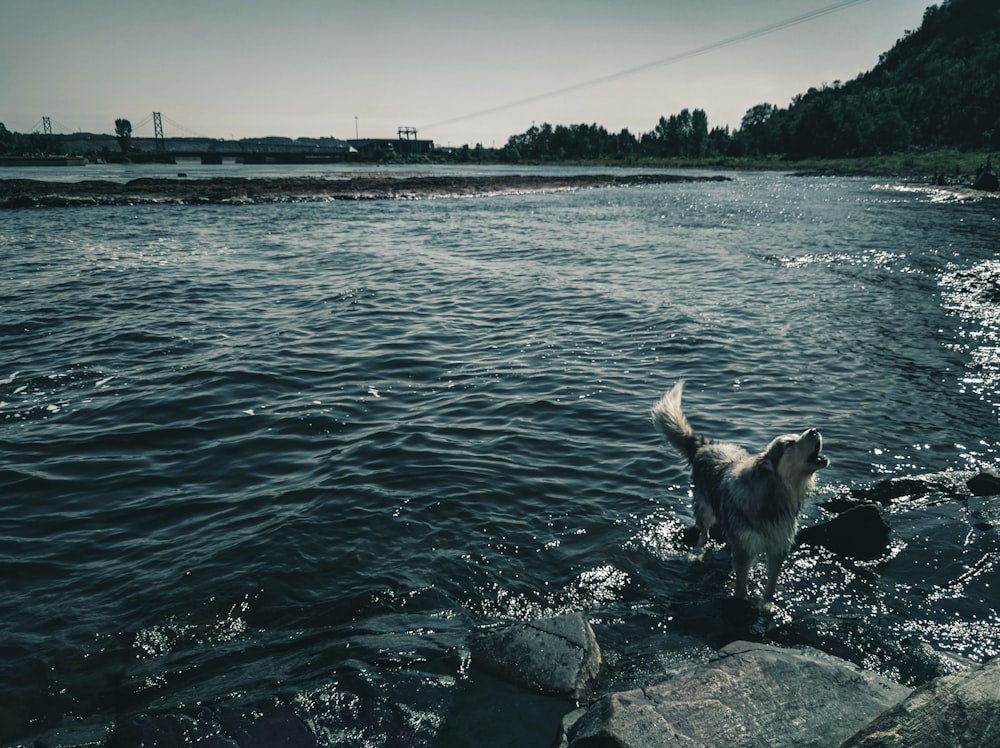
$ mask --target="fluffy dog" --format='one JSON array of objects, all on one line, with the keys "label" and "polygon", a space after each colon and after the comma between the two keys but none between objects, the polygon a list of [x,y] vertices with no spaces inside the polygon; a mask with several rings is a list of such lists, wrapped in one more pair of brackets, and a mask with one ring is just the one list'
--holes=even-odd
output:
[{"label": "fluffy dog", "polygon": [[800,435],[779,435],[760,454],[752,455],[737,445],[715,441],[694,432],[681,409],[683,384],[681,380],[651,408],[654,424],[667,442],[688,461],[692,468],[693,488],[693,509],[699,534],[695,553],[702,555],[711,529],[718,524],[729,548],[736,577],[736,596],[747,598],[750,568],[762,554],[766,556],[768,570],[763,600],[770,602],[773,598],[778,575],[795,539],[800,509],[805,497],[814,487],[817,471],[828,466],[829,460],[821,455],[822,437],[816,429],[808,429]]}]

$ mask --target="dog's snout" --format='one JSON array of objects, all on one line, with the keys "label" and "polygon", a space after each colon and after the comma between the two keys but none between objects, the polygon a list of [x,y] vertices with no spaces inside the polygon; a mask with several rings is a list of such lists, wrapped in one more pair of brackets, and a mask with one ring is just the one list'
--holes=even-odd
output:
[{"label": "dog's snout", "polygon": [[808,430],[808,434],[813,437],[815,437],[819,436],[819,431],[815,428],[811,428]]}]

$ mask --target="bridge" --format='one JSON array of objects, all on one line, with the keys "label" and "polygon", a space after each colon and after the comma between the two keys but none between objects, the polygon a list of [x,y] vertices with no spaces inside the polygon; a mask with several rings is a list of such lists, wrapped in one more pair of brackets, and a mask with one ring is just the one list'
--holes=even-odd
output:
[{"label": "bridge", "polygon": [[[333,137],[309,138],[265,137],[261,138],[227,139],[214,138],[197,133],[156,111],[132,126],[130,159],[134,161],[172,161],[178,158],[199,158],[205,164],[221,164],[225,159],[247,164],[270,163],[326,163],[379,158],[392,154],[408,156],[427,154],[433,150],[433,140],[417,140],[417,130],[411,127],[399,127],[398,138],[341,140]],[[76,133],[60,137],[71,151],[104,153],[106,158],[115,159],[121,152],[115,135]],[[180,135],[164,136],[163,121]],[[42,120],[47,134],[51,132],[51,119],[44,116]],[[152,126],[152,137],[138,134]]]},{"label": "bridge", "polygon": [[[418,140],[416,128],[400,126],[397,138],[376,138],[345,140],[333,137],[303,138],[272,137],[235,139],[214,138],[197,133],[157,112],[153,113],[133,126],[128,159],[133,162],[159,162],[174,163],[179,158],[197,158],[208,164],[219,164],[226,160],[249,164],[266,163],[304,164],[379,160],[388,156],[413,156],[430,154],[435,148],[432,140]],[[111,161],[124,161],[117,136],[112,134],[83,132],[54,121],[50,116],[42,116],[29,131],[41,135],[58,137],[59,147],[63,153],[79,154],[80,163],[85,163],[83,156]],[[166,137],[164,133],[164,121],[181,134]],[[152,137],[141,133],[150,126],[152,130]]]}]

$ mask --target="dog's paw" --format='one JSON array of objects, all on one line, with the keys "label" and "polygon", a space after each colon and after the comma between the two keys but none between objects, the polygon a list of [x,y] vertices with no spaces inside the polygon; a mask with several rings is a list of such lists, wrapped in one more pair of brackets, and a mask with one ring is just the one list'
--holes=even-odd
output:
[{"label": "dog's paw", "polygon": [[703,547],[700,549],[690,551],[687,555],[687,560],[692,563],[699,562],[703,561],[707,550]]}]

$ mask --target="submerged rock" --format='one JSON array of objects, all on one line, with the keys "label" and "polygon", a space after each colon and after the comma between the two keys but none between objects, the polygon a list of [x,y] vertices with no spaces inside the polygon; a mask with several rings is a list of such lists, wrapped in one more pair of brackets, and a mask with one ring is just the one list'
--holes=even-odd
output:
[{"label": "submerged rock", "polygon": [[878,717],[844,744],[841,748],[937,748],[942,745],[958,748],[982,748],[1000,746],[1000,658],[995,658],[981,666],[965,672],[936,679],[916,690],[903,701]]},{"label": "submerged rock", "polygon": [[472,645],[473,662],[512,683],[544,693],[578,698],[588,691],[598,674],[601,663],[601,653],[590,624],[578,613],[568,613],[556,617],[517,624],[487,631],[477,636]]},{"label": "submerged rock", "polygon": [[715,660],[676,672],[671,679],[656,685],[608,695],[587,708],[572,713],[564,720],[562,748],[597,746],[609,748],[660,748],[704,746],[752,746],[828,748],[839,744],[888,708],[897,705],[911,690],[847,662],[810,649],[784,649],[762,644],[735,642],[720,650]]}]

